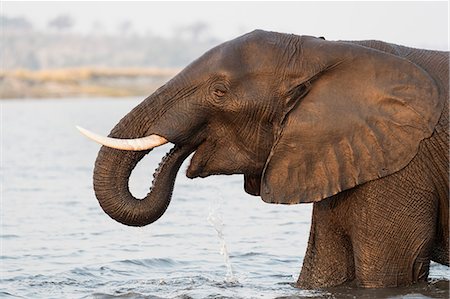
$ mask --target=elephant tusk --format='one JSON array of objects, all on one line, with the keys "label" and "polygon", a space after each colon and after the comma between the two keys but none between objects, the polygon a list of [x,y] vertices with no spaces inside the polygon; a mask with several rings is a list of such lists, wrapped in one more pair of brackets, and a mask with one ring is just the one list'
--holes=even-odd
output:
[{"label": "elephant tusk", "polygon": [[89,131],[81,127],[77,126],[76,127],[82,134],[96,142],[108,147],[122,150],[135,151],[139,151],[152,149],[156,147],[164,144],[168,142],[168,140],[156,134],[145,137],[133,139],[120,139],[102,136]]}]

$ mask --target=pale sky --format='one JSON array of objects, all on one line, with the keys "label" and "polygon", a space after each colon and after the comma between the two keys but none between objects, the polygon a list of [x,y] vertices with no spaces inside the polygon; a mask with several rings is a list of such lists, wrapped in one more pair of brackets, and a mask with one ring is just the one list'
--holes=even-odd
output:
[{"label": "pale sky", "polygon": [[432,2],[342,2],[338,1],[328,2],[174,2],[167,1],[163,2],[14,2],[2,1],[2,14],[11,17],[23,16],[30,20],[36,28],[45,28],[49,20],[60,14],[70,14],[77,21],[73,31],[88,32],[96,20],[103,24],[106,32],[117,31],[119,24],[126,20],[131,20],[134,30],[143,33],[150,31],[155,35],[170,36],[178,27],[201,21],[209,24],[211,34],[222,40],[230,39],[254,29],[260,29],[305,35],[322,36],[330,40],[349,40],[376,39],[410,46],[444,50],[448,49],[448,1]]}]

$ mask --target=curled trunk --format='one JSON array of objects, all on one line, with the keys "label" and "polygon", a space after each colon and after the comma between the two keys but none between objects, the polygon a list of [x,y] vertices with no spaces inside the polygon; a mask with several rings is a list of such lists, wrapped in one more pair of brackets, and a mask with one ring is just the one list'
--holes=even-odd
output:
[{"label": "curled trunk", "polygon": [[[181,165],[192,151],[190,148],[175,146],[164,158],[156,171],[150,192],[142,199],[135,198],[130,192],[128,183],[132,171],[137,164],[149,151],[125,151],[102,146],[96,160],[93,177],[95,194],[102,208],[110,217],[123,224],[133,226],[144,226],[157,220],[166,210],[170,202],[176,176]],[[123,118],[115,127],[109,136],[122,139],[139,138],[158,133],[168,125],[157,121],[167,108],[165,99],[167,95],[162,95],[161,89],[136,107]],[[157,123],[160,127],[156,128]]]},{"label": "curled trunk", "polygon": [[168,206],[171,198],[175,180],[178,170],[184,160],[191,152],[188,148],[175,147],[167,154],[156,171],[154,180],[150,191],[145,198],[141,199],[134,198],[129,189],[128,182],[132,171],[136,165],[149,151],[137,152],[124,151],[108,148],[103,146],[99,153],[95,164],[94,175],[94,188],[96,196],[102,208],[110,217],[123,224],[133,226],[143,226],[151,223],[157,220],[164,213]]}]

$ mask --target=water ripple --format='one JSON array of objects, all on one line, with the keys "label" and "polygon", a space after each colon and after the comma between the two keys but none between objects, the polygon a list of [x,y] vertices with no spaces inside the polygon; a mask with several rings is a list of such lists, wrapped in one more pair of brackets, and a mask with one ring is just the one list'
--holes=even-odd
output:
[{"label": "water ripple", "polygon": [[124,260],[116,262],[117,263],[129,264],[144,267],[154,268],[155,267],[159,268],[164,267],[172,267],[176,265],[182,265],[183,263],[179,261],[176,261],[172,259],[168,258],[155,258],[153,259],[132,260]]}]

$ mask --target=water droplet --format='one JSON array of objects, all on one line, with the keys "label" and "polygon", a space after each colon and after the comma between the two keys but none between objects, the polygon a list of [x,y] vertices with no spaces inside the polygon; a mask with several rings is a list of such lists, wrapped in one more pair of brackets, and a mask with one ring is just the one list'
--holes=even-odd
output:
[{"label": "water droplet", "polygon": [[227,248],[226,243],[223,232],[224,224],[220,212],[220,202],[216,202],[214,206],[210,210],[207,220],[213,227],[216,231],[221,245],[220,250],[220,254],[223,255],[225,264],[227,269],[227,272],[224,280],[228,283],[238,283],[237,277],[234,273]]}]

